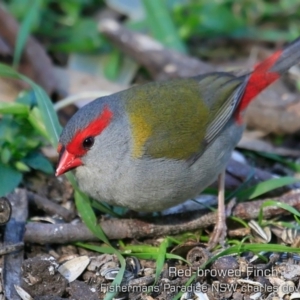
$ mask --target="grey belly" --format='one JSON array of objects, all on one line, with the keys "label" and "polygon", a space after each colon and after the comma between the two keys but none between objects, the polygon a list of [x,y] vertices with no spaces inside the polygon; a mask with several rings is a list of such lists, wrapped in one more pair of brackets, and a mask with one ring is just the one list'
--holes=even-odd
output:
[{"label": "grey belly", "polygon": [[243,126],[237,126],[233,123],[229,123],[224,129],[218,137],[208,148],[196,162],[190,166],[187,162],[181,161],[158,159],[154,159],[135,161],[130,164],[125,175],[121,178],[115,187],[111,199],[106,199],[112,204],[126,207],[136,211],[152,212],[153,211],[160,211],[176,205],[196,196],[208,186],[215,181],[218,175],[224,170],[234,148],[242,136]]}]

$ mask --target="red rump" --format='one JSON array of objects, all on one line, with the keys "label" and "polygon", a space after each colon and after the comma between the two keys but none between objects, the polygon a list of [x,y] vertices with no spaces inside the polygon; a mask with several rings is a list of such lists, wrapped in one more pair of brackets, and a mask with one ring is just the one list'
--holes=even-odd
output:
[{"label": "red rump", "polygon": [[275,52],[272,56],[268,58],[264,61],[256,66],[249,79],[245,89],[244,93],[240,102],[237,108],[235,116],[237,122],[241,124],[241,114],[243,111],[258,94],[269,85],[275,81],[280,77],[280,74],[276,72],[270,72],[269,70],[271,69],[281,56],[282,50]]},{"label": "red rump", "polygon": [[75,155],[76,156],[81,156],[85,154],[88,150],[84,148],[82,144],[84,140],[88,137],[94,137],[100,134],[110,123],[113,116],[112,112],[108,107],[104,107],[104,108],[100,116],[95,119],[86,127],[76,132],[73,138],[70,142],[66,147],[67,151]]}]

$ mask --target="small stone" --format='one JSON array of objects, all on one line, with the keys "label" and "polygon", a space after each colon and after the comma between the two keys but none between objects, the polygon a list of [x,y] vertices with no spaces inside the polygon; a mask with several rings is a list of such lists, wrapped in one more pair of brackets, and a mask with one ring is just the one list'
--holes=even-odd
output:
[{"label": "small stone", "polygon": [[222,283],[230,283],[234,281],[239,274],[239,265],[235,257],[229,256],[225,256],[218,259],[212,264],[211,269],[210,267],[212,277],[216,278]]}]

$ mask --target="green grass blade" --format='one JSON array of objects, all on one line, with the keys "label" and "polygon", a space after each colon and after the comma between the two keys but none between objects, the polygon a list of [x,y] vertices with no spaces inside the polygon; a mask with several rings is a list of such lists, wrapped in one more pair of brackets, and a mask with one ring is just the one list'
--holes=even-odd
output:
[{"label": "green grass blade", "polygon": [[263,152],[257,151],[256,153],[261,156],[269,159],[283,164],[287,166],[292,169],[292,170],[296,172],[300,172],[300,164],[298,163],[292,162],[283,157],[276,154],[267,152]]},{"label": "green grass blade", "polygon": [[297,220],[297,224],[294,224],[289,222],[279,221],[281,222],[270,224],[272,225],[274,224],[276,226],[282,226],[288,228],[300,230],[300,225],[298,221]]},{"label": "green grass blade", "polygon": [[294,214],[295,222],[296,220],[297,224],[300,224],[300,218],[299,218],[295,215]]},{"label": "green grass blade", "polygon": [[151,31],[153,36],[167,47],[178,51],[183,53],[187,52],[186,48],[184,44],[180,38],[177,31],[171,18],[170,13],[167,8],[166,1],[162,0],[160,1],[146,0],[142,0],[146,13],[147,24]]},{"label": "green grass blade", "polygon": [[239,197],[237,195],[243,191],[244,191],[246,185],[248,185],[249,181],[252,179],[255,174],[255,170],[253,167],[247,176],[247,177],[236,189],[227,195],[226,196],[225,200],[228,201],[235,197]]},{"label": "green grass blade", "polygon": [[299,179],[291,177],[281,177],[279,178],[275,178],[259,183],[256,185],[246,189],[237,193],[236,196],[239,200],[242,200],[253,199],[264,194],[277,188],[283,187],[283,186],[299,182]]},{"label": "green grass blade", "polygon": [[171,259],[180,260],[188,264],[189,266],[190,264],[190,262],[189,262],[185,259],[180,256],[170,253],[166,253],[166,259]]},{"label": "green grass blade", "polygon": [[127,245],[123,247],[122,246],[122,251],[124,251],[126,253],[153,253],[157,254],[159,252],[159,248],[157,247],[146,245]]},{"label": "green grass blade", "polygon": [[[151,260],[157,260],[159,254],[157,253],[146,253],[148,252],[142,253],[135,253],[121,252],[122,255],[127,256],[133,256],[140,259]],[[165,259],[172,259],[181,260],[186,263],[189,264],[189,262],[183,258],[177,255],[175,255],[171,253],[166,253]],[[92,248],[89,249],[93,250]]]},{"label": "green grass blade", "polygon": [[33,83],[33,88],[36,95],[37,99],[38,106],[40,110],[42,118],[49,133],[50,142],[55,149],[57,146],[58,141],[60,133],[61,133],[62,129],[61,125],[59,123],[57,115],[55,111],[54,110],[53,105],[51,101],[45,91],[37,85]]},{"label": "green grass blade", "polygon": [[77,209],[80,213],[82,220],[92,233],[109,246],[105,249],[109,249],[110,253],[115,254],[118,258],[120,262],[121,266],[120,270],[118,274],[112,283],[112,286],[117,287],[113,289],[116,292],[108,292],[105,296],[104,300],[109,300],[113,299],[117,292],[117,288],[121,283],[124,275],[126,264],[124,259],[120,252],[112,247],[103,230],[99,224],[97,224],[97,219],[92,208],[90,203],[90,199],[83,193],[79,189],[77,185],[74,177],[72,173],[65,174],[72,184],[75,190],[75,200]]},{"label": "green grass blade", "polygon": [[238,217],[237,217],[232,216],[228,218],[239,223],[246,228],[249,228],[249,225],[245,221]]},{"label": "green grass blade", "polygon": [[115,252],[113,248],[108,246],[100,246],[87,244],[85,243],[78,242],[74,244],[78,245],[77,246],[91,250],[97,252],[107,254],[114,254],[114,252]]},{"label": "green grass blade", "polygon": [[169,247],[169,242],[168,238],[165,238],[161,243],[159,247],[159,250],[158,255],[156,261],[156,270],[155,277],[155,281],[156,283],[158,279],[163,268],[166,256],[168,245]]},{"label": "green grass blade", "polygon": [[39,11],[40,5],[40,0],[36,0],[30,1],[27,0],[29,9],[23,22],[22,23],[18,32],[15,46],[13,62],[13,66],[15,69],[18,67],[24,47],[25,47],[27,40],[31,31],[32,24],[33,24],[36,17]]},{"label": "green grass blade", "polygon": [[71,183],[73,187],[75,190],[75,201],[78,211],[81,215],[82,220],[92,233],[96,236],[102,241],[111,247],[110,243],[102,229],[100,225],[97,224],[97,219],[95,214],[92,208],[89,197],[79,190],[75,178],[73,174],[69,172],[65,175]]},{"label": "green grass blade", "polygon": [[109,207],[102,203],[98,201],[94,200],[91,203],[92,206],[102,212],[118,218],[122,216],[118,214],[111,209]]},{"label": "green grass blade", "polygon": [[[116,254],[120,262],[120,264],[121,266],[119,271],[118,274],[114,280],[111,285],[112,286],[114,291],[117,291],[117,289],[121,284],[124,274],[126,266],[126,264],[125,260],[120,253],[116,250],[115,249],[115,254]],[[104,300],[112,300],[116,294],[118,292],[108,292],[105,296]]]},{"label": "green grass blade", "polygon": [[259,224],[261,224],[263,219],[263,208],[271,206],[273,206],[284,209],[285,210],[298,217],[300,217],[300,212],[298,211],[293,207],[285,203],[282,203],[278,201],[270,200],[266,200],[261,206],[259,214]]},{"label": "green grass blade", "polygon": [[[133,253],[135,254],[130,254],[130,255],[135,257],[140,259],[151,260],[157,260],[158,256],[158,254],[156,253]],[[129,255],[128,253],[123,253],[123,255]]]},{"label": "green grass blade", "polygon": [[[116,277],[112,283],[112,287],[116,287],[111,290],[117,291],[117,287],[119,287],[120,286],[124,275],[126,264],[125,260],[122,256],[121,253],[112,247],[110,247],[104,246],[104,247],[86,244],[84,243],[76,243],[76,245],[87,249],[102,253],[110,254],[114,254],[118,257],[121,266],[117,276]],[[116,292],[108,292],[105,296],[104,300],[111,300],[115,297]]]},{"label": "green grass blade", "polygon": [[[120,270],[117,275],[112,284],[114,287],[120,286],[124,275],[126,265],[125,261],[120,252],[112,247],[104,232],[100,225],[97,224],[97,219],[91,206],[89,198],[84,194],[77,188],[75,191],[75,198],[76,206],[81,215],[81,217],[85,224],[93,234],[106,244],[111,247],[107,247],[108,250],[110,248],[110,253],[115,254],[118,258],[120,262],[121,266]],[[116,292],[108,292],[105,296],[104,300],[111,300],[115,296]],[[70,181],[74,183],[75,180],[72,173],[67,174]],[[113,290],[117,291],[117,288],[113,289]]]},{"label": "green grass blade", "polygon": [[[102,229],[97,223],[97,219],[92,208],[90,203],[90,199],[84,194],[78,190],[75,190],[75,196],[74,194],[76,206],[81,217],[85,224],[93,234],[99,238],[102,241],[108,245],[110,245],[110,243]],[[67,175],[71,175],[73,174],[69,174]]]}]

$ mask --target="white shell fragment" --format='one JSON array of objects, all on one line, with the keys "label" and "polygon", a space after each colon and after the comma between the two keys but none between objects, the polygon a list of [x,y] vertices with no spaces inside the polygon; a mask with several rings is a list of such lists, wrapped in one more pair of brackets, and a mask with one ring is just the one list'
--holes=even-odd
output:
[{"label": "white shell fragment", "polygon": [[298,292],[296,292],[292,294],[291,293],[290,300],[293,300],[300,299],[300,293]]},{"label": "white shell fragment", "polygon": [[199,292],[195,292],[195,296],[198,297],[195,299],[200,300],[209,300],[209,299],[206,293],[205,293],[198,291]]},{"label": "white shell fragment", "polygon": [[252,234],[255,240],[255,241],[263,243],[268,243],[272,240],[271,239],[272,236],[270,227],[267,226],[263,228],[255,221],[253,220],[251,220],[248,224],[251,229]]},{"label": "white shell fragment", "polygon": [[292,264],[287,264],[282,275],[283,275],[284,278],[288,280],[293,280],[291,279],[297,276],[299,276],[300,272],[300,265]]},{"label": "white shell fragment", "polygon": [[70,282],[71,282],[78,278],[81,274],[86,268],[90,261],[90,258],[87,256],[79,256],[63,263],[58,269],[58,270],[61,274],[63,276]]},{"label": "white shell fragment", "polygon": [[279,288],[277,292],[279,297],[280,297],[282,300],[284,296],[292,293],[295,291],[295,286],[294,282],[290,281],[287,281],[285,282],[279,286]]},{"label": "white shell fragment", "polygon": [[[120,268],[108,268],[110,269],[106,269],[102,271],[101,272],[101,276],[105,277],[105,279],[110,280],[114,280],[118,274],[120,270]],[[126,279],[128,281],[132,279],[134,279],[134,275],[130,272],[126,270],[125,271],[123,277],[123,279]]]},{"label": "white shell fragment", "polygon": [[198,281],[196,284],[196,288],[197,288],[194,292],[195,295],[197,300],[209,300],[209,299],[206,293],[203,293],[201,290],[201,285]]},{"label": "white shell fragment", "polygon": [[247,279],[238,279],[237,282],[241,284],[247,284],[261,287],[262,289],[263,287],[263,285],[259,282]]},{"label": "white shell fragment", "polygon": [[22,300],[33,300],[33,298],[23,289],[19,286],[18,285],[14,285],[16,291]]},{"label": "white shell fragment", "polygon": [[262,293],[260,292],[258,292],[256,293],[252,295],[251,294],[249,298],[253,300],[257,300],[261,299],[261,297]]}]

